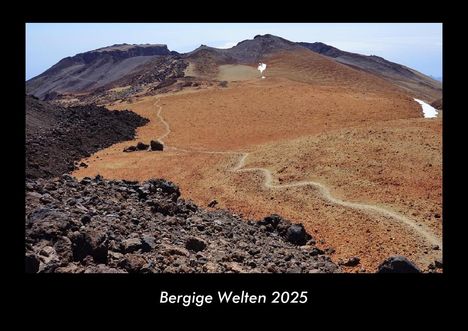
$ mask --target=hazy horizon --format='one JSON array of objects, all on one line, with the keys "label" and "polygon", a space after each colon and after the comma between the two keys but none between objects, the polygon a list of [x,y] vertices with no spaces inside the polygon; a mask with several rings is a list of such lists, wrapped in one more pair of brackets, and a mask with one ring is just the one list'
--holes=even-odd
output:
[{"label": "hazy horizon", "polygon": [[376,55],[386,59],[412,68],[435,78],[442,78],[442,23],[437,23],[26,23],[26,80],[37,76],[64,58],[95,49],[116,44],[166,44],[170,50],[185,53],[193,50],[202,44],[219,48],[229,48],[246,39],[250,39],[259,34],[272,34],[296,42],[322,42],[346,51],[368,55]]}]

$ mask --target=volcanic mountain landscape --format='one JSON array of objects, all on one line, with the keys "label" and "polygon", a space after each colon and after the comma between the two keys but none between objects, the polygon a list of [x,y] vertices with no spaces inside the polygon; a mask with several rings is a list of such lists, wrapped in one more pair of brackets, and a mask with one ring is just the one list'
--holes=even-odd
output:
[{"label": "volcanic mountain landscape", "polygon": [[[65,58],[40,75],[26,81],[26,271],[31,272],[74,272],[78,273],[167,272],[442,272],[442,83],[415,70],[379,57],[350,53],[322,43],[296,43],[271,35],[260,35],[228,49],[219,49],[203,45],[191,52],[182,54],[169,50],[166,45],[115,45]],[[420,104],[413,99],[422,100],[440,110],[436,118],[425,118]],[[265,63],[264,80],[257,69],[258,63]]]}]

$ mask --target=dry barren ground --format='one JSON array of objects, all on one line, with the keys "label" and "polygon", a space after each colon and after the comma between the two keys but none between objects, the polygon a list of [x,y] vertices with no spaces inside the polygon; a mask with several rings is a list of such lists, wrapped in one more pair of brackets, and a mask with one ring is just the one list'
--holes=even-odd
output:
[{"label": "dry barren ground", "polygon": [[[136,141],[148,141],[162,136],[167,148],[164,152],[144,152],[122,153],[124,148],[136,142],[120,143],[98,152],[84,161],[89,165],[73,173],[78,177],[101,175],[105,177],[142,180],[154,177],[167,178],[179,184],[184,197],[205,205],[215,198],[219,205],[249,217],[258,218],[275,212],[303,224],[321,243],[322,247],[334,246],[336,261],[358,255],[361,259],[361,265],[348,271],[374,271],[380,261],[392,254],[406,255],[424,269],[441,254],[441,250],[432,249],[431,245],[441,240],[441,119],[424,120],[419,105],[407,96],[396,92],[366,91],[353,88],[320,86],[274,77],[265,80],[230,82],[228,88],[219,87],[195,92],[144,98],[132,104],[120,104],[112,108],[129,109],[151,120],[147,125],[138,129]],[[316,185],[274,188],[265,186],[266,169],[270,170],[273,187],[300,181],[314,181],[322,184],[340,201],[370,205],[390,210],[411,222],[411,226],[395,217],[334,202],[326,198]],[[239,171],[253,167],[265,170]],[[245,164],[239,165],[240,158],[245,158]]]}]

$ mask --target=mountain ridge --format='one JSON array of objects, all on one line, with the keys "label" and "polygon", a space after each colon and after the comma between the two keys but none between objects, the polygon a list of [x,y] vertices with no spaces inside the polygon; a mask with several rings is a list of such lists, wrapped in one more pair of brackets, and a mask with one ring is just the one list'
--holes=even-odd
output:
[{"label": "mountain ridge", "polygon": [[431,102],[441,97],[442,87],[441,82],[416,70],[400,64],[386,60],[387,59],[374,55],[365,55],[344,51],[330,45],[320,42],[311,43],[301,42],[299,44],[304,47],[319,54],[335,59],[336,61],[357,69],[382,76],[384,78],[391,81],[400,87],[413,93],[419,97],[429,98]]},{"label": "mountain ridge", "polygon": [[[38,76],[26,81],[26,92],[42,99],[53,99],[62,94],[91,93],[99,89],[118,87],[127,82],[138,83],[138,77],[151,77],[144,80],[144,84],[159,83],[164,80],[182,78],[188,75],[180,69],[191,65],[195,72],[201,73],[200,77],[211,80],[216,79],[218,67],[225,64],[254,66],[259,62],[264,61],[265,57],[282,52],[299,52],[305,50],[346,66],[384,79],[404,90],[411,95],[431,102],[442,97],[441,83],[413,69],[373,55],[369,56],[343,51],[335,47],[322,43],[293,42],[283,38],[269,34],[265,34],[241,41],[231,48],[223,49],[202,45],[190,52],[184,53],[169,50],[166,44],[116,44],[81,53],[65,58]],[[177,72],[170,75],[152,74],[155,70],[159,73],[169,71],[173,72],[176,66]]]}]

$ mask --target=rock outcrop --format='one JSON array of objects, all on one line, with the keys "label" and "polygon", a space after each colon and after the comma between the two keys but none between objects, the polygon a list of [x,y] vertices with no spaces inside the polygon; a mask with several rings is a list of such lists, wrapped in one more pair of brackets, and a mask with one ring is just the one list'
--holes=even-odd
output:
[{"label": "rock outcrop", "polygon": [[130,111],[111,111],[103,107],[93,106],[60,107],[49,102],[41,101],[31,96],[26,96],[26,177],[31,178],[48,178],[61,175],[75,169],[79,160],[101,149],[108,147],[117,142],[129,140],[134,138],[136,128],[145,124],[149,121]]}]

